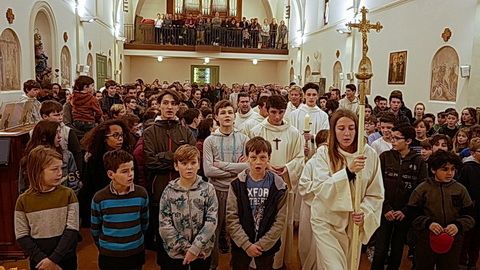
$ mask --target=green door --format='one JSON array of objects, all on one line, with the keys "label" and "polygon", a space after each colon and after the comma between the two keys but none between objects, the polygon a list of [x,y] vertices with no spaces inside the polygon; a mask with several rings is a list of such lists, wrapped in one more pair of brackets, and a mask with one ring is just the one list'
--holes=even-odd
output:
[{"label": "green door", "polygon": [[104,86],[105,82],[107,78],[107,57],[99,54],[96,54],[96,77],[97,75],[96,84],[96,89],[99,89]]},{"label": "green door", "polygon": [[219,81],[219,66],[197,65],[192,65],[191,68],[191,83],[195,82],[199,85],[209,84],[212,86],[216,85]]}]

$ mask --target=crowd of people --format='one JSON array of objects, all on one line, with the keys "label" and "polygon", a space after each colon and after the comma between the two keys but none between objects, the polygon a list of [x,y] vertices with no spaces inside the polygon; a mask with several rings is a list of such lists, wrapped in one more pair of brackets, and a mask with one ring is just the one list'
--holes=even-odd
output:
[{"label": "crowd of people", "polygon": [[153,26],[153,33],[145,30],[145,34],[150,36],[143,38],[158,44],[179,45],[211,45],[244,48],[257,48],[286,49],[288,42],[287,38],[288,34],[288,30],[284,20],[278,21],[274,18],[270,20],[265,18],[262,24],[256,17],[249,20],[245,17],[237,21],[236,17],[228,18],[230,17],[222,18],[217,11],[213,17],[189,14],[185,17],[181,14],[157,14],[157,18],[153,19],[144,19],[141,24]]},{"label": "crowd of people", "polygon": [[[334,87],[322,96],[318,85],[311,83],[301,86],[238,84],[196,85],[155,81],[146,85],[140,78],[132,85],[120,85],[110,79],[98,92],[94,88],[94,80],[87,76],[78,76],[72,93],[51,87],[43,87],[33,80],[24,82],[24,100],[34,103],[31,121],[36,122],[20,165],[19,195],[15,212],[15,230],[17,241],[30,258],[31,269],[77,269],[76,249],[80,227],[89,227],[99,253],[99,269],[141,269],[145,261],[145,248],[157,251],[157,263],[161,269],[218,269],[219,253],[231,253],[231,269],[276,269],[298,263],[293,243],[293,233],[298,222],[298,255],[302,269],[346,269],[351,267],[350,253],[364,245],[372,260],[371,269],[399,269],[406,244],[415,269],[457,269],[460,265],[471,270],[477,264],[480,247],[480,208],[476,203],[480,197],[478,181],[480,165],[480,129],[476,110],[469,107],[458,113],[454,107],[433,114],[421,103],[414,105],[413,112],[405,105],[401,90],[393,90],[389,97],[376,96],[371,104],[365,105],[365,134],[358,134],[358,112],[360,108],[355,84],[346,85],[344,94]],[[356,181],[360,181],[360,211],[354,211],[353,189]],[[354,225],[360,227],[360,243],[351,243]],[[360,139],[366,142],[365,151],[358,154],[357,143]]]}]

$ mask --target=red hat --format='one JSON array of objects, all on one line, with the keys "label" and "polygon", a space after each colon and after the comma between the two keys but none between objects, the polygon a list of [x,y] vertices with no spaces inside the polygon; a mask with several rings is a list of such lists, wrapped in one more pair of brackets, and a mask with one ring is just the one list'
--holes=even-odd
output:
[{"label": "red hat", "polygon": [[443,254],[449,252],[452,246],[454,239],[455,238],[445,232],[439,233],[441,234],[436,235],[432,232],[430,232],[430,246],[433,252],[437,253],[438,254]]}]

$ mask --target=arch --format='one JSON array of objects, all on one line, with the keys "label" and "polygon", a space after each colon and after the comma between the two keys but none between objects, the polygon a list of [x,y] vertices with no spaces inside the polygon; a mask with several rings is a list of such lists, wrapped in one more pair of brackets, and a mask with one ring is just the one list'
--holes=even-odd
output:
[{"label": "arch", "polygon": [[112,62],[111,58],[109,58],[107,64],[107,79],[112,79],[112,75],[113,71],[112,73],[113,69]]},{"label": "arch", "polygon": [[312,72],[310,66],[311,65],[307,65],[305,69],[304,82],[305,83],[307,83],[311,81]]},{"label": "arch", "polygon": [[290,83],[295,81],[295,74],[294,69],[295,68],[291,67],[289,73],[289,77]]},{"label": "arch", "polygon": [[63,46],[62,50],[61,51],[61,86],[65,88],[70,88],[72,82],[71,77],[71,56],[70,51],[67,46]]},{"label": "arch", "polygon": [[93,78],[93,74],[94,62],[93,57],[91,53],[90,52],[87,56],[87,58],[86,62],[87,66],[89,66],[88,72],[87,75]]},{"label": "arch", "polygon": [[[49,4],[45,1],[39,1],[34,4],[31,10],[30,17],[30,44],[32,44],[32,48],[35,41],[34,39],[35,29],[39,27],[36,25],[36,21],[38,14],[45,16],[46,22],[46,26],[50,33],[48,38],[48,42],[49,50],[51,50],[48,61],[50,67],[58,67],[58,58],[55,52],[58,52],[57,47],[57,37],[58,33],[55,16],[53,10]],[[35,53],[33,49],[31,51],[31,69],[33,76],[35,73]],[[42,38],[42,42],[47,42],[46,38]]]},{"label": "arch", "polygon": [[459,56],[454,48],[450,46],[442,46],[435,54],[432,60],[431,68],[432,72],[431,76],[430,99],[433,100],[455,102],[457,96],[459,60]]},{"label": "arch", "polygon": [[20,43],[18,37],[15,32],[11,29],[7,27],[0,35],[0,90],[17,90],[21,89],[20,83],[21,59],[21,50]]},{"label": "arch", "polygon": [[333,87],[338,88],[336,89],[341,89],[341,75],[343,72],[343,70],[342,65],[340,61],[336,61],[333,66]]}]

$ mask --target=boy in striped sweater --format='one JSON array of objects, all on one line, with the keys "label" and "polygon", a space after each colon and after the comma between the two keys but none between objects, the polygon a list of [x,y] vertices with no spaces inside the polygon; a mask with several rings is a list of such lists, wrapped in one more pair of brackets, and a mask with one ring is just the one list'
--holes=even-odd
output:
[{"label": "boy in striped sweater", "polygon": [[96,193],[92,201],[91,208],[91,232],[95,242],[99,250],[99,268],[103,270],[109,270],[126,269],[130,270],[137,269],[141,269],[145,261],[144,235],[148,225],[149,216],[148,207],[148,195],[144,188],[133,183],[134,175],[134,170],[133,157],[127,152],[123,150],[108,151],[103,157],[104,164],[108,176],[112,181],[109,185]]}]

